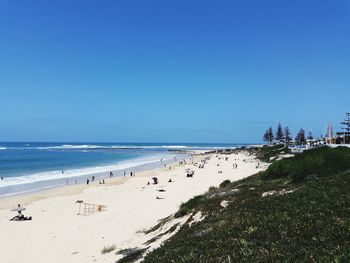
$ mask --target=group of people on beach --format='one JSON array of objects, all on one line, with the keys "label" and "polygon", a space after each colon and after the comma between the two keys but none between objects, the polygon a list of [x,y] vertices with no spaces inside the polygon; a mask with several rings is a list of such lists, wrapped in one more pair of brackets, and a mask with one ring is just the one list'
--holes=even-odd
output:
[{"label": "group of people on beach", "polygon": [[[88,185],[91,183],[89,182],[94,182],[96,178],[94,177],[96,176],[92,176],[90,181],[89,177],[86,181],[86,184]],[[136,175],[136,173],[134,171],[130,171],[130,176],[132,177]],[[109,177],[112,178],[114,177],[114,174],[111,170],[109,173]],[[103,179],[104,180],[99,180],[99,184],[105,184],[105,180]],[[123,174],[124,178],[126,175],[126,171],[124,171]],[[67,179],[67,183],[68,185],[68,181]]]}]

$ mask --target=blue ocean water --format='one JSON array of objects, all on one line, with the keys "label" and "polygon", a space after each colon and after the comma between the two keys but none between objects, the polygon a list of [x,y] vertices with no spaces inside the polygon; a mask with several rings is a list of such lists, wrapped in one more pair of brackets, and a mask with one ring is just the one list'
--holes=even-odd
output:
[{"label": "blue ocean water", "polygon": [[121,175],[125,172],[144,170],[162,165],[160,158],[165,162],[172,162],[186,157],[184,155],[173,150],[209,149],[231,148],[236,146],[236,144],[177,144],[155,143],[43,143],[21,142],[0,143],[0,175],[3,179],[0,182],[0,197],[18,194],[25,192],[55,187],[62,185],[74,183],[81,183],[93,175],[97,178],[106,178],[112,170],[115,176]]}]

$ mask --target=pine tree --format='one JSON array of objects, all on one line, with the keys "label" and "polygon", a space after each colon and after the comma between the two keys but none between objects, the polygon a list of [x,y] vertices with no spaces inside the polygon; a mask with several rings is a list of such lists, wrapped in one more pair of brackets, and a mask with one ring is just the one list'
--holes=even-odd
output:
[{"label": "pine tree", "polygon": [[266,143],[270,143],[269,138],[269,134],[268,130],[266,130],[263,136],[263,141],[268,142]]},{"label": "pine tree", "polygon": [[344,136],[344,141],[345,143],[349,143],[350,141],[349,136],[350,138],[350,113],[346,113],[345,119],[340,123],[344,126],[342,128],[343,132],[342,132]]},{"label": "pine tree", "polygon": [[278,123],[278,127],[277,127],[275,139],[279,142],[282,142],[284,139],[284,133],[282,128],[281,123]]},{"label": "pine tree", "polygon": [[298,133],[295,139],[295,141],[298,142],[296,143],[300,145],[305,143],[305,131],[301,128]]},{"label": "pine tree", "polygon": [[313,140],[314,138],[311,131],[309,131],[307,138],[309,140]]},{"label": "pine tree", "polygon": [[284,132],[285,142],[287,145],[290,144],[290,143],[292,139],[290,131],[288,126],[284,128]]},{"label": "pine tree", "polygon": [[272,143],[274,139],[273,130],[271,126],[270,126],[268,130],[268,135],[269,143]]}]

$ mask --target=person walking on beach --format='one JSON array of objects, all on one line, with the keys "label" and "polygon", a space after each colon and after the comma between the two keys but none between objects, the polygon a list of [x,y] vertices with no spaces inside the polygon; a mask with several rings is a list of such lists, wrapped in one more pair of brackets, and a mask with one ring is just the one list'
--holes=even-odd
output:
[{"label": "person walking on beach", "polygon": [[89,185],[89,179],[87,179],[87,185]]}]

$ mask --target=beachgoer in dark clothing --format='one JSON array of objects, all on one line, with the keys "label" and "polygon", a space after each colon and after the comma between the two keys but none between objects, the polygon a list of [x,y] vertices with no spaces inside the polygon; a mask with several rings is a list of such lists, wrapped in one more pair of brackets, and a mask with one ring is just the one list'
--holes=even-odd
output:
[{"label": "beachgoer in dark clothing", "polygon": [[87,185],[89,185],[89,179],[87,179]]}]

